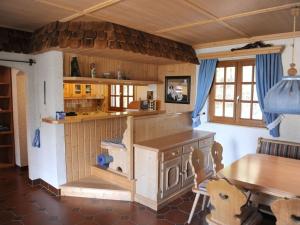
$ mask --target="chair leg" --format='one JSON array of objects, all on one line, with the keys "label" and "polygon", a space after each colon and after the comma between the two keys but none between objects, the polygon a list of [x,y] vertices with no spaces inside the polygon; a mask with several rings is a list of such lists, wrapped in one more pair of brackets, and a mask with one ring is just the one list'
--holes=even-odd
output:
[{"label": "chair leg", "polygon": [[209,197],[206,207],[209,208],[211,202]]},{"label": "chair leg", "polygon": [[194,214],[194,212],[196,208],[198,201],[199,201],[200,193],[196,193],[196,194],[193,204],[190,214],[188,220],[188,224],[190,224]]},{"label": "chair leg", "polygon": [[206,200],[207,196],[205,195],[203,195],[203,199],[202,206],[201,210],[204,211]]}]

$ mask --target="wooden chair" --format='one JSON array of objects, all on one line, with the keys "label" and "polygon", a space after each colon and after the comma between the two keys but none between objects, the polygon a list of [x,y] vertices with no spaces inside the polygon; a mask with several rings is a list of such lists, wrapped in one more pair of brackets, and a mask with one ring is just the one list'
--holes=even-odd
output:
[{"label": "wooden chair", "polygon": [[278,200],[277,200],[271,204],[271,208],[277,220],[276,225],[299,225],[300,223],[300,199],[280,199]]},{"label": "wooden chair", "polygon": [[[201,155],[201,150],[195,150],[193,151],[192,160],[193,168],[195,175],[194,183],[195,185],[192,191],[196,194],[192,208],[189,216],[188,223],[189,225],[192,219],[198,202],[201,195],[203,195],[202,207],[202,211],[204,210],[205,206],[205,204],[208,208],[209,202],[208,200],[207,206],[206,203],[207,199],[209,196],[206,189],[207,184],[210,178],[215,177],[216,177],[217,172],[223,168],[225,167],[222,163],[222,155],[223,149],[220,143],[214,142],[214,144],[212,148],[210,153],[206,156],[208,158],[205,160],[203,160],[203,155]],[[203,165],[201,165],[200,161],[205,162],[206,160],[206,164],[207,164],[205,169],[203,169]]]},{"label": "wooden chair", "polygon": [[207,186],[207,190],[210,196],[212,208],[211,213],[207,215],[206,220],[209,225],[252,225],[261,224],[262,216],[258,213],[257,209],[252,207],[247,204],[248,202],[247,195],[236,187],[224,179],[220,179],[218,180],[212,180],[208,182]]}]

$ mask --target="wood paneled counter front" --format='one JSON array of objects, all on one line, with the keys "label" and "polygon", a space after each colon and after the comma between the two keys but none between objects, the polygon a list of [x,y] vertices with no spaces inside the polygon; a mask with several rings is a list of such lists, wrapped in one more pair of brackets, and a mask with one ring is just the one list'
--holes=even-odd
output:
[{"label": "wood paneled counter front", "polygon": [[[192,165],[192,161],[197,161],[203,170],[204,173],[212,168],[211,153],[211,149],[214,142],[214,133],[196,130],[188,130],[166,136],[143,141],[134,144],[134,174],[136,181],[136,188],[135,201],[145,205],[155,210],[158,210],[170,201],[191,190],[194,182],[194,174]],[[197,159],[191,156],[193,148],[197,153]]]}]

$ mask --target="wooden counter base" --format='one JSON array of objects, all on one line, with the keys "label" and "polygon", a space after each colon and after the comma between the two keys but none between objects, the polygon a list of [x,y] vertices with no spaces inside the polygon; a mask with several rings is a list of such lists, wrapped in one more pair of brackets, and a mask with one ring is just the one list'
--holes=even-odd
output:
[{"label": "wooden counter base", "polygon": [[[171,201],[190,190],[191,190],[194,182],[194,173],[192,167],[192,160],[198,160],[204,171],[209,171],[212,167],[210,154],[212,146],[214,142],[214,133],[195,130],[191,130],[189,131],[184,131],[180,133],[141,142],[137,144],[134,144],[134,171],[136,182],[136,188],[135,201],[145,205],[155,210],[158,210],[166,204]],[[194,151],[199,151],[199,158],[193,159],[191,155],[194,148]]]}]

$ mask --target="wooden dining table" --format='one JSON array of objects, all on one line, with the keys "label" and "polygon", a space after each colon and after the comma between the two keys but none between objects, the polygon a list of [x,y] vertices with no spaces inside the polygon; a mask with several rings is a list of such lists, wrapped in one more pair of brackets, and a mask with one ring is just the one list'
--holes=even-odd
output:
[{"label": "wooden dining table", "polygon": [[249,154],[234,162],[230,165],[219,171],[218,174],[219,177],[224,177],[230,181],[233,184],[237,186],[251,191],[264,193],[270,195],[278,197],[282,197],[291,198],[300,196],[300,160],[262,154]]}]

